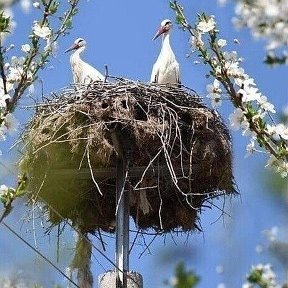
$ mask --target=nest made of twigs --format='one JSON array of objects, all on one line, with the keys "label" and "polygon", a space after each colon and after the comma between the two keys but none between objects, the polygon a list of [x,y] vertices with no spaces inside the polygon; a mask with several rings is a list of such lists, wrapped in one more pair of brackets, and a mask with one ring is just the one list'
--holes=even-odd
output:
[{"label": "nest made of twigs", "polygon": [[37,106],[36,112],[23,136],[25,146],[21,167],[22,172],[27,173],[30,180],[29,189],[35,199],[45,203],[51,223],[56,224],[65,219],[70,219],[85,232],[92,232],[99,228],[105,231],[112,231],[115,223],[116,199],[116,168],[120,158],[127,168],[125,189],[124,193],[129,193],[130,201],[130,214],[133,218],[137,227],[141,229],[152,228],[157,231],[192,230],[197,226],[198,215],[204,202],[221,195],[235,193],[232,170],[231,140],[227,129],[220,117],[215,111],[206,107],[196,93],[183,87],[155,85],[124,80],[113,82],[103,83],[97,82],[87,86],[66,88],[54,94],[52,98]]}]

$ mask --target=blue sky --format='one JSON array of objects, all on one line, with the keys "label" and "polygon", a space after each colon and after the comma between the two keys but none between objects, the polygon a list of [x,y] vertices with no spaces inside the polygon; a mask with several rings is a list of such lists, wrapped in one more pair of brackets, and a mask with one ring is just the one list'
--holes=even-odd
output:
[{"label": "blue sky", "polygon": [[[176,237],[177,247],[173,242],[172,237],[168,235],[166,240],[161,236],[150,245],[151,254],[146,253],[139,259],[144,245],[137,247],[131,253],[131,269],[140,272],[144,278],[144,287],[162,287],[163,280],[171,276],[176,263],[182,259],[202,278],[199,288],[216,287],[219,282],[227,283],[227,287],[239,287],[251,265],[269,259],[268,254],[258,255],[255,251],[256,244],[265,243],[262,231],[276,225],[284,225],[287,219],[287,202],[275,196],[263,185],[264,159],[260,154],[244,160],[245,148],[248,140],[233,131],[234,169],[235,176],[242,197],[226,199],[226,209],[230,216],[218,219],[220,212],[216,209],[205,211],[201,217],[204,233],[193,233],[185,246],[186,235]],[[168,1],[161,0],[135,1],[131,0],[121,1],[82,1],[79,13],[75,18],[74,27],[70,34],[59,42],[58,56],[50,62],[50,68],[40,71],[45,95],[68,85],[72,80],[68,55],[63,53],[78,36],[86,39],[88,46],[83,58],[104,73],[104,64],[108,65],[110,74],[136,80],[148,81],[153,64],[160,50],[161,41],[151,41],[161,21],[166,18],[175,19],[173,12],[169,7]],[[215,0],[199,1],[185,1],[180,2],[185,8],[187,16],[192,23],[198,13],[204,12],[215,15],[222,38],[226,38],[229,43],[228,49],[235,50],[245,59],[244,68],[255,80],[262,93],[268,97],[278,110],[287,103],[288,89],[284,79],[287,75],[287,68],[283,67],[271,69],[262,63],[264,56],[264,42],[253,40],[248,31],[236,32],[231,23],[233,12],[233,2],[224,8],[218,7]],[[43,273],[49,273],[47,279],[61,283],[62,278],[37,257],[25,246],[0,226],[0,239],[1,243],[0,258],[0,271],[12,271],[18,267],[30,268],[40,279]],[[209,79],[205,78],[208,67],[192,64],[196,57],[187,60],[186,55],[189,51],[188,36],[174,25],[171,43],[181,68],[181,78],[183,83],[197,91],[203,98]],[[16,46],[26,43],[26,37],[33,18],[33,14],[24,15],[19,8],[15,9],[17,25],[13,40]],[[25,224],[20,230],[21,218],[25,216],[25,210],[19,202],[19,209],[7,221],[27,239],[33,243],[32,223]],[[37,232],[38,244],[44,252],[51,252],[55,261],[56,243],[52,236],[42,236],[43,229]],[[61,239],[61,267],[67,265],[72,243],[72,233],[67,232],[67,236]],[[96,257],[93,261],[93,274],[97,275],[104,272],[103,268],[110,269],[109,264],[94,251]],[[224,102],[220,110],[226,122],[232,110],[230,103]],[[3,160],[13,168],[16,158],[14,150],[5,155]],[[0,182],[13,184],[16,177],[5,175],[1,170]],[[28,117],[24,109],[17,110],[17,116],[24,122]],[[113,259],[113,241],[109,240],[108,255]],[[215,272],[216,265],[224,265],[224,273],[220,275]],[[5,151],[13,141],[11,140],[0,148]],[[233,38],[239,39],[240,45],[233,44]],[[15,55],[20,51],[14,50]],[[278,267],[277,260],[274,264]]]}]

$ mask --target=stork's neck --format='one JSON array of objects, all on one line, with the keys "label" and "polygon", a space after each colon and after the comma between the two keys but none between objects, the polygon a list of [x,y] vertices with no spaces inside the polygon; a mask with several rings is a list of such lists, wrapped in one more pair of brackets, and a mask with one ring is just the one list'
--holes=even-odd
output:
[{"label": "stork's neck", "polygon": [[163,35],[162,40],[162,47],[161,52],[163,53],[167,52],[165,53],[171,53],[172,50],[170,44],[170,31],[168,31]]},{"label": "stork's neck", "polygon": [[70,56],[71,61],[78,59],[80,59],[80,54],[85,50],[85,46],[83,46],[81,47],[74,51],[76,52],[72,53],[71,58]]}]

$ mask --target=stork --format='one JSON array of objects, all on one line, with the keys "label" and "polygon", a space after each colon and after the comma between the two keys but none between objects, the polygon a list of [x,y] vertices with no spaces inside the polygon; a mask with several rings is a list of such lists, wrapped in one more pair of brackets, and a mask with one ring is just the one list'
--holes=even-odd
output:
[{"label": "stork", "polygon": [[97,70],[87,63],[83,61],[80,57],[80,54],[85,50],[86,46],[86,41],[82,38],[77,38],[71,47],[66,50],[65,53],[69,52],[70,51],[74,51],[70,57],[70,60],[73,77],[73,80],[75,84],[88,84],[94,81],[104,81],[105,77]]},{"label": "stork", "polygon": [[172,26],[172,22],[168,19],[166,19],[161,22],[160,28],[154,37],[153,40],[157,39],[162,34],[162,47],[159,55],[157,60],[153,66],[150,82],[154,83],[165,84],[180,84],[180,79],[179,64],[176,59],[171,47],[169,39]]}]

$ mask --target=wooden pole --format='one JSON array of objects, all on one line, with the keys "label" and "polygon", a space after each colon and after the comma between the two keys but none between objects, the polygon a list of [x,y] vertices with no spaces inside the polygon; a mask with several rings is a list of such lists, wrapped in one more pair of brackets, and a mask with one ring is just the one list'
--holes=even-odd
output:
[{"label": "wooden pole", "polygon": [[117,206],[116,211],[116,266],[119,268],[116,268],[116,288],[127,288],[127,273],[129,270],[129,194],[125,189],[125,184],[127,169],[127,164],[126,160],[119,157],[117,162],[116,183]]}]

